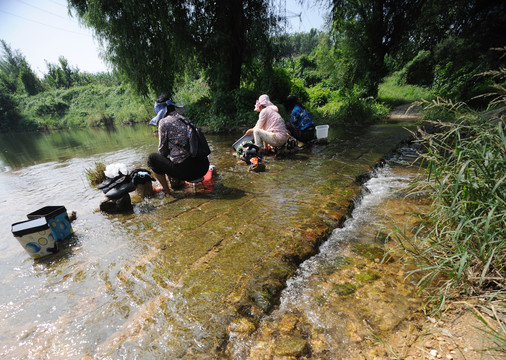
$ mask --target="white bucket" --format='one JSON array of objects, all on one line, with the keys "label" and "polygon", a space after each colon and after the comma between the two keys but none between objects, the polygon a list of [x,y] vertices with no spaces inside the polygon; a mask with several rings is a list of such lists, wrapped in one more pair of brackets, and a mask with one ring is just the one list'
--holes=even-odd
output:
[{"label": "white bucket", "polygon": [[319,125],[315,127],[316,131],[316,136],[318,140],[322,139],[326,139],[328,137],[328,133],[329,125]]}]

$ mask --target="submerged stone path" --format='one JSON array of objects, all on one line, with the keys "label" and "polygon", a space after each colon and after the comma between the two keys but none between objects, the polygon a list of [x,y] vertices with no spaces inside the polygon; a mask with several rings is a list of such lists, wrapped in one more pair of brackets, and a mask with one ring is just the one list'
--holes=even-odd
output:
[{"label": "submerged stone path", "polygon": [[97,348],[96,355],[100,358],[110,356],[114,357],[130,342],[141,348],[149,346],[156,352],[176,358],[221,358],[227,346],[229,327],[252,326],[271,310],[286,281],[302,261],[318,251],[318,247],[345,218],[351,201],[358,193],[360,185],[355,182],[356,177],[366,172],[388,151],[408,134],[404,129],[378,126],[358,133],[345,129],[334,137],[328,145],[318,145],[278,160],[266,158],[267,171],[263,173],[249,173],[246,166],[237,164],[230,150],[212,159],[218,170],[213,191],[192,193],[176,192],[168,197],[139,202],[136,213],[118,221],[133,237],[128,242],[136,245],[137,253],[118,273],[113,287],[127,290],[129,301],[138,305],[133,314]]}]

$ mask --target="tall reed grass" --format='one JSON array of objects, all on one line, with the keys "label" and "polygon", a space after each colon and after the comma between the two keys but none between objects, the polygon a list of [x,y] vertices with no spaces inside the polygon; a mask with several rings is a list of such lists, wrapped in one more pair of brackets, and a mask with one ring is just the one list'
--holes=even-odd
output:
[{"label": "tall reed grass", "polygon": [[443,133],[431,135],[425,133],[420,140],[427,150],[425,157],[433,199],[433,210],[429,217],[432,222],[431,229],[423,241],[423,257],[429,262],[420,270],[426,274],[420,280],[423,288],[433,279],[442,274],[448,283],[443,296],[451,289],[470,295],[503,289],[506,273],[506,142],[503,123],[492,124],[486,119],[476,116],[471,122],[469,118],[453,124],[437,124],[446,129]]},{"label": "tall reed grass", "polygon": [[398,240],[411,255],[415,266],[409,275],[417,275],[419,288],[428,291],[433,311],[444,310],[449,299],[476,297],[487,300],[484,308],[494,311],[494,325],[480,315],[476,317],[485,324],[486,328],[481,330],[496,346],[493,350],[506,351],[506,309],[504,305],[506,298],[506,142],[504,115],[492,119],[483,115],[463,110],[463,105],[437,100],[431,106],[445,106],[457,114],[457,122],[432,122],[432,129],[438,129],[429,133],[419,129],[418,140],[427,151],[422,157],[426,165],[427,177],[423,190],[428,192],[432,199],[432,210],[426,217],[425,226],[418,229],[414,237],[403,236],[402,231],[398,231]]},{"label": "tall reed grass", "polygon": [[[426,166],[427,180],[420,183],[421,189],[432,197],[432,211],[426,215],[424,225],[415,230],[415,236],[409,236],[405,230],[397,229],[394,233],[405,250],[410,254],[414,268],[409,275],[417,275],[419,289],[426,290],[433,306],[432,311],[443,311],[449,299],[477,297],[479,306],[469,305],[477,319],[486,326],[479,330],[496,345],[490,349],[506,353],[506,261],[506,88],[502,85],[495,85],[492,93],[481,95],[491,98],[488,112],[476,113],[462,103],[454,103],[437,98],[430,103],[425,102],[425,115],[445,114],[445,122],[440,119],[414,134],[426,151],[421,157]],[[506,68],[481,75],[495,77],[499,84],[505,84]]]}]

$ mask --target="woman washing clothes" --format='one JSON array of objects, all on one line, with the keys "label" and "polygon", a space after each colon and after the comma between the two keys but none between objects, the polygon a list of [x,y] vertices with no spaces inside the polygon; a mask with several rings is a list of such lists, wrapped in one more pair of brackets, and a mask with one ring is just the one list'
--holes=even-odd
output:
[{"label": "woman washing clothes", "polygon": [[207,172],[209,168],[209,161],[207,157],[192,157],[190,151],[188,127],[184,121],[184,117],[176,107],[169,97],[165,95],[161,95],[155,102],[155,111],[158,115],[152,119],[149,124],[158,127],[159,142],[158,152],[149,154],[147,163],[154,173],[154,175],[161,185],[165,194],[169,194],[172,188],[185,181],[190,181],[203,177]]},{"label": "woman washing clothes", "polygon": [[315,125],[306,109],[300,104],[295,96],[292,95],[287,98],[286,103],[286,108],[291,114],[290,121],[285,124],[287,129],[292,136],[299,141],[304,143],[308,143],[314,140],[315,136]]},{"label": "woman washing clothes", "polygon": [[271,102],[268,95],[265,94],[260,96],[256,102],[255,111],[259,112],[259,117],[255,127],[247,130],[245,134],[248,135],[253,135],[255,144],[260,148],[259,153],[261,155],[265,155],[268,151],[268,145],[275,147],[280,147],[284,145],[288,139],[288,133],[284,121],[278,112],[278,107]]}]

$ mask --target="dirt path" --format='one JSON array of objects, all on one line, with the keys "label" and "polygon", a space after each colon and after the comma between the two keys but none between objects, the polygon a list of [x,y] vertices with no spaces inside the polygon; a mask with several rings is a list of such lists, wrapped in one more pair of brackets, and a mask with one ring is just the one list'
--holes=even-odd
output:
[{"label": "dirt path", "polygon": [[395,108],[389,113],[388,117],[389,121],[403,121],[401,122],[410,121],[417,121],[422,118],[422,114],[420,111],[419,106],[412,104],[405,104]]}]

